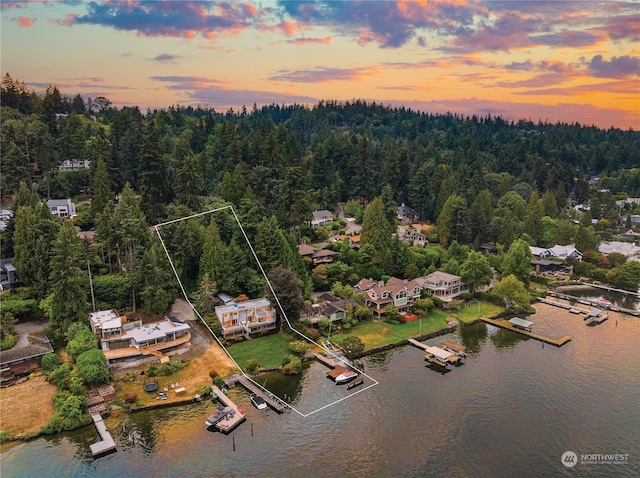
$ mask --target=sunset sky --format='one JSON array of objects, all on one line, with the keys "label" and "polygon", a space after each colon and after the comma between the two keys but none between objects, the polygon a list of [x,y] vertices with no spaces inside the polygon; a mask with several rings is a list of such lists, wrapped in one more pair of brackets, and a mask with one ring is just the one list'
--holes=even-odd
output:
[{"label": "sunset sky", "polygon": [[425,111],[500,115],[506,118],[557,121],[640,130],[640,4],[636,1],[442,1],[294,1],[234,2],[198,1],[1,1],[1,74],[7,73],[41,93],[48,84],[55,84],[63,94],[110,98],[114,106],[139,105],[143,111],[172,105],[213,107],[222,113],[229,108],[277,103],[315,104],[322,99],[342,100],[363,99]]}]

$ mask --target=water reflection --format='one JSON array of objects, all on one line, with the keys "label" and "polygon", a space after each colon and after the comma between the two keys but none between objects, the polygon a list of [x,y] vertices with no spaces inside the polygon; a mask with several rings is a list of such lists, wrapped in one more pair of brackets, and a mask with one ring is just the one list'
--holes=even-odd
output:
[{"label": "water reflection", "polygon": [[490,340],[498,350],[501,350],[513,348],[523,342],[529,341],[530,337],[505,329],[499,328],[495,333],[490,336]]},{"label": "water reflection", "polygon": [[479,353],[487,337],[487,325],[483,322],[471,325],[462,325],[459,330],[461,343],[466,347],[465,353],[469,356],[474,356]]}]

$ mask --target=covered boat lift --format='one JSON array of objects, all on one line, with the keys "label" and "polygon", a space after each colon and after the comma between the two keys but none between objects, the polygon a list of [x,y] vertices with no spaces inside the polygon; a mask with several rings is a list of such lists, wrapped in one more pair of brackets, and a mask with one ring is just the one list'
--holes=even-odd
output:
[{"label": "covered boat lift", "polygon": [[518,317],[514,317],[508,320],[508,322],[512,324],[515,327],[526,331],[531,332],[531,328],[534,324],[534,322],[530,321]]}]

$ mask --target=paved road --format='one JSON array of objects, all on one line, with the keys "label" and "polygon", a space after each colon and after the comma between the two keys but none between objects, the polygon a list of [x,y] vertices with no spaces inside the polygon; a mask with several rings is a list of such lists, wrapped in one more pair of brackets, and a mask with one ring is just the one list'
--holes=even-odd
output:
[{"label": "paved road", "polygon": [[339,202],[337,205],[338,217],[346,221],[345,234],[349,235],[350,234],[358,234],[361,229],[361,225],[355,223],[353,219],[347,219],[344,213],[344,203]]}]

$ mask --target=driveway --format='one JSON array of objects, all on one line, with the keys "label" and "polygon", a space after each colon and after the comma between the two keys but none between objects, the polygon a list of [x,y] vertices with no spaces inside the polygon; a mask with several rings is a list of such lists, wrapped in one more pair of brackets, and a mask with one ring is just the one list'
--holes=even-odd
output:
[{"label": "driveway", "polygon": [[175,303],[172,305],[168,314],[173,315],[183,322],[191,322],[199,320],[195,313],[193,309],[186,300],[182,299],[176,299]]},{"label": "driveway", "polygon": [[345,233],[346,235],[355,234],[359,234],[361,229],[361,225],[355,223],[354,218],[346,218],[344,211],[344,203],[340,202],[337,205],[338,216],[346,222]]}]

